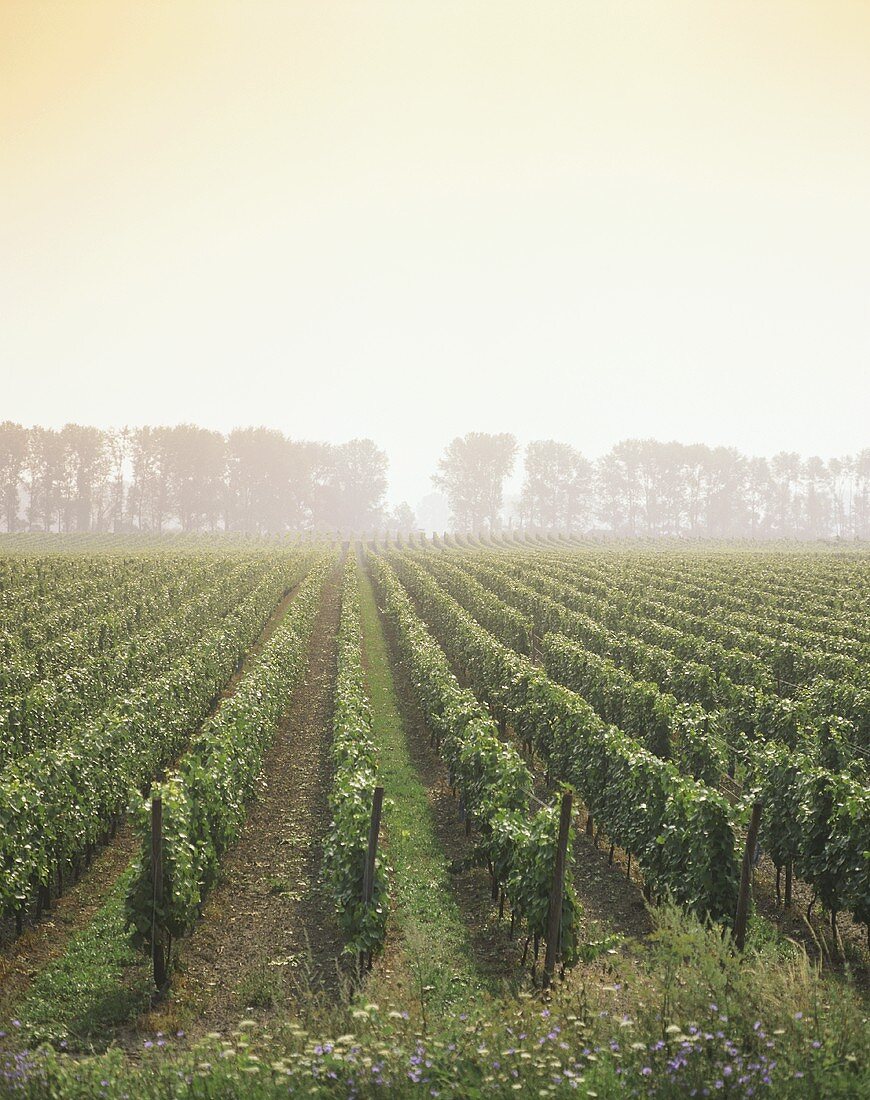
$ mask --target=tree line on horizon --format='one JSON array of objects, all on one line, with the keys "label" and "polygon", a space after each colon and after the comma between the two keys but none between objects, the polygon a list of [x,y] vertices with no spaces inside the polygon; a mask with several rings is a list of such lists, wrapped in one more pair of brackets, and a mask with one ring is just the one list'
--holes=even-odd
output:
[{"label": "tree line on horizon", "polygon": [[[190,424],[114,430],[71,424],[55,429],[0,422],[0,528],[6,531],[233,531],[256,535],[292,530],[409,531],[428,524],[405,503],[390,511],[386,506],[388,457],[371,439],[354,439],[340,445],[292,439],[272,428],[240,428],[226,435]],[[520,496],[505,498],[505,483],[514,472],[520,448],[514,435],[471,432],[449,442],[432,478],[444,522],[459,531],[526,525],[547,530],[606,531],[624,537],[690,536],[714,538],[870,538],[870,449],[828,461],[784,451],[769,459],[746,456],[734,448],[627,439],[593,462],[569,443],[535,440],[525,447]]]}]

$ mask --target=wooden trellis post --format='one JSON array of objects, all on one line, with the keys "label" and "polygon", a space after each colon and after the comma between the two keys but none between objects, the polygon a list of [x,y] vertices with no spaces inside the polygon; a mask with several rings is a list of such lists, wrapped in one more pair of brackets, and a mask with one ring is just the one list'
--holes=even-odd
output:
[{"label": "wooden trellis post", "polygon": [[[384,793],[383,786],[377,786],[374,790],[370,823],[366,861],[364,869],[363,886],[363,904],[366,908],[372,903],[374,887],[375,868],[380,824]],[[360,962],[361,969],[364,962],[364,953],[361,953]],[[367,962],[371,967],[371,954]]]},{"label": "wooden trellis post", "polygon": [[572,809],[572,796],[570,792],[565,792],[562,797],[557,848],[549,903],[547,937],[543,977],[543,989],[549,988],[559,955],[561,932],[562,906],[564,889],[567,849]]},{"label": "wooden trellis post", "polygon": [[167,962],[164,945],[162,928],[158,924],[158,913],[162,908],[164,894],[163,889],[163,827],[162,798],[156,795],[151,802],[151,862],[153,889],[152,934],[152,957],[154,984],[158,990],[163,990],[167,977]]},{"label": "wooden trellis post", "polygon": [[744,950],[748,916],[749,899],[751,891],[751,881],[752,867],[757,841],[762,810],[761,802],[756,801],[753,805],[744,854],[734,929],[735,944],[738,950]]}]

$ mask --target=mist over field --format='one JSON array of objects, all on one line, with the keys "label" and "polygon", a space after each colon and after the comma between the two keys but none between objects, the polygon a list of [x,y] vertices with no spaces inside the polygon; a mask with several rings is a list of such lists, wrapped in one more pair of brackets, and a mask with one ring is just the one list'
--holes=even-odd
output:
[{"label": "mist over field", "polygon": [[[0,9],[0,176],[3,180],[0,301],[1,418],[32,431],[24,464],[6,430],[2,445],[7,520],[26,527],[409,526],[422,528],[520,522],[623,532],[853,536],[866,533],[870,336],[866,316],[870,246],[869,65],[870,16],[862,4],[712,2],[487,4],[117,2],[44,3],[10,0]],[[431,480],[452,441],[470,433],[513,436],[519,449],[505,475],[502,506],[459,504]],[[115,430],[196,424],[213,435],[131,433],[122,458],[115,434],[76,497],[65,483],[87,465],[68,432],[61,444],[33,430],[69,424]],[[147,482],[137,464],[175,466],[182,435],[200,485],[189,505]],[[370,439],[378,451],[354,500],[345,444]],[[574,449],[545,461],[543,440]],[[275,434],[241,443],[243,431],[263,427]]]},{"label": "mist over field", "polygon": [[370,438],[332,444],[292,440],[273,428],[236,429],[227,435],[190,425],[108,431],[71,424],[57,431],[7,422],[0,424],[0,529],[52,532],[239,532],[257,534],[308,531],[431,533],[452,529],[495,532],[517,528],[634,537],[865,539],[870,535],[870,449],[827,461],[782,451],[771,458],[742,455],[734,448],[625,439],[594,461],[569,444],[552,440],[533,441],[521,450],[513,434],[472,432],[448,442],[430,477],[430,490],[412,506],[406,501],[389,506],[390,461],[387,453]]}]

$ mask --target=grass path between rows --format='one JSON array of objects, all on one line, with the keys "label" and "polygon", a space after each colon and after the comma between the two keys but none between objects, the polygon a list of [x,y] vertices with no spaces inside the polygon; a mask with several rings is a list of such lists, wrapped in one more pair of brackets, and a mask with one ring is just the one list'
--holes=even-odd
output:
[{"label": "grass path between rows", "polygon": [[149,1007],[152,985],[149,961],[133,949],[125,924],[124,901],[135,868],[132,863],[117,881],[109,897],[90,922],[74,934],[63,953],[42,970],[18,1007],[17,1015],[30,1043],[48,1042],[73,1053],[105,1048],[119,1026],[130,1023]]},{"label": "grass path between rows", "polygon": [[451,890],[450,873],[445,853],[437,837],[427,791],[411,759],[402,720],[386,642],[370,579],[361,571],[361,611],[364,659],[372,708],[373,733],[380,755],[380,773],[385,792],[384,822],[388,861],[393,870],[390,886],[392,896],[391,929],[385,953],[367,982],[367,995],[373,998],[400,999],[434,1014],[484,991],[487,983],[476,968],[467,927]]}]

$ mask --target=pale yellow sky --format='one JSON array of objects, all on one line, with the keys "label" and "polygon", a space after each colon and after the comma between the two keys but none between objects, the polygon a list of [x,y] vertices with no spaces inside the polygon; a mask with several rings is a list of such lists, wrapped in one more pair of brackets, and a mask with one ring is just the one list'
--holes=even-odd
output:
[{"label": "pale yellow sky", "polygon": [[0,1],[0,417],[52,424],[73,420],[110,425],[188,420],[215,427],[267,423],[297,436],[335,439],[370,434],[389,449],[395,499],[419,500],[444,442],[467,429],[512,430],[524,440],[550,436],[571,441],[593,456],[629,434],[728,443],[766,455],[785,448],[831,455],[870,445],[870,3],[841,0],[588,2],[274,3],[257,0],[157,3]]}]

